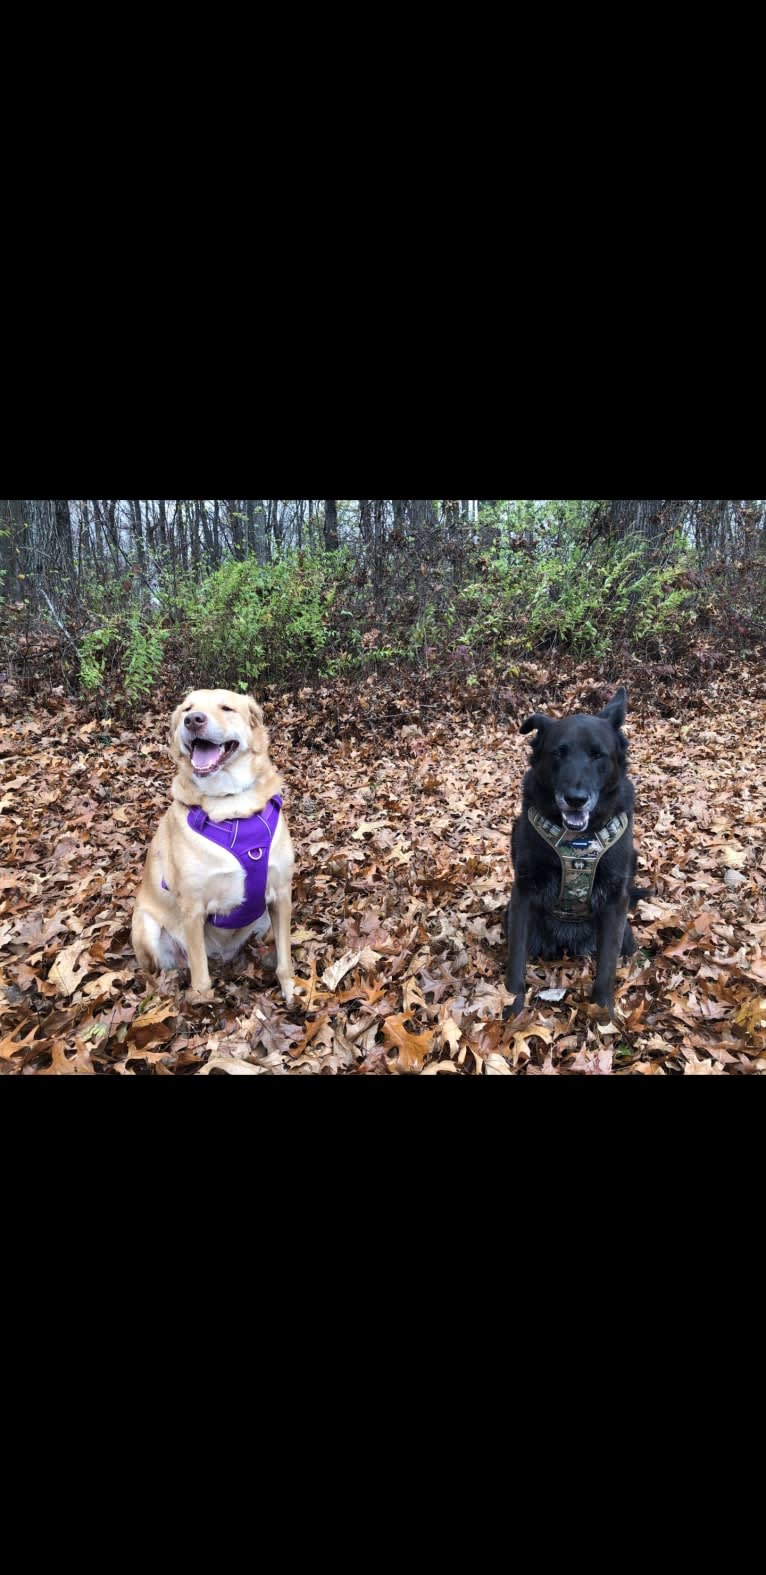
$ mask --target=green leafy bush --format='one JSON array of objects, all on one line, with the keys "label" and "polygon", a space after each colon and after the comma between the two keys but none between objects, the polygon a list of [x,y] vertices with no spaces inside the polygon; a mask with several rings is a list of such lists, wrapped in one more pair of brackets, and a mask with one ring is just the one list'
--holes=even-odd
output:
[{"label": "green leafy bush", "polygon": [[566,515],[512,546],[504,544],[483,554],[480,575],[462,586],[442,609],[441,622],[444,637],[459,628],[456,643],[501,660],[542,648],[563,647],[580,656],[602,658],[625,642],[663,649],[692,627],[696,619],[696,594],[688,554],[681,541],[674,542],[669,561],[656,561],[650,543],[640,537],[588,540],[582,519]]},{"label": "green leafy bush", "polygon": [[157,615],[133,605],[123,616],[114,614],[99,627],[89,631],[82,637],[78,647],[80,683],[87,692],[94,693],[103,688],[108,674],[120,673],[127,699],[134,701],[150,693],[160,673],[167,634]]},{"label": "green leafy bush", "polygon": [[229,562],[192,587],[186,586],[184,638],[195,670],[226,686],[247,689],[263,676],[274,682],[302,673],[324,673],[324,653],[329,641],[343,649],[343,635],[332,623],[338,583],[344,568],[344,554],[319,551],[312,554],[290,553],[269,564],[260,564],[253,558]]},{"label": "green leafy bush", "polygon": [[683,539],[665,544],[662,558],[651,541],[639,536],[607,537],[594,532],[595,504],[591,501],[505,502],[484,511],[473,533],[461,537],[459,558],[423,562],[402,555],[381,599],[363,565],[345,549],[289,552],[264,565],[252,557],[228,561],[209,574],[198,563],[193,572],[161,580],[152,606],[130,599],[140,593],[141,576],[125,579],[121,602],[114,589],[94,586],[88,615],[95,624],[79,641],[79,673],[81,685],[92,692],[117,676],[132,701],[150,692],[166,655],[183,674],[183,682],[247,690],[259,684],[331,677],[405,661],[430,668],[445,661],[462,663],[470,684],[481,666],[494,664],[501,675],[514,674],[519,660],[539,650],[566,649],[580,658],[602,659],[624,647],[643,647],[647,654],[663,654],[692,629],[703,598]]}]

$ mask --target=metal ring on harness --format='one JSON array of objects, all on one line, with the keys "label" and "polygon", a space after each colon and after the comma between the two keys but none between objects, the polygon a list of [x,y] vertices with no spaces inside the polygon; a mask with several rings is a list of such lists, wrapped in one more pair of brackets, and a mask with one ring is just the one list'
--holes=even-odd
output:
[{"label": "metal ring on harness", "polygon": [[257,848],[248,850],[247,855],[253,862],[258,862],[263,856],[264,850],[262,846]]}]

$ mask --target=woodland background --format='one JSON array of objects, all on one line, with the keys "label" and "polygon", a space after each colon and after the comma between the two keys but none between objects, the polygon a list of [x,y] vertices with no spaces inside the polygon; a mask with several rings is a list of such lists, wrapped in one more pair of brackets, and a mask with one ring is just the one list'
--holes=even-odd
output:
[{"label": "woodland background", "polygon": [[[0,1073],[167,1075],[398,1073],[473,1075],[756,1075],[766,1069],[764,792],[766,503],[758,500],[0,500],[0,843]],[[254,691],[264,705],[297,851],[294,926],[298,1002],[287,1011],[257,948],[217,975],[215,1006],[190,1005],[178,975],[144,979],[129,948],[130,909],[148,840],[168,798],[167,715],[186,689],[204,683]],[[586,1007],[590,962],[530,966],[530,1003],[522,1019],[506,1023],[500,919],[510,885],[508,839],[528,750],[517,726],[533,710],[596,709],[625,681],[641,882],[653,890],[634,915],[640,953],[619,971],[616,1023],[598,1023]]]}]

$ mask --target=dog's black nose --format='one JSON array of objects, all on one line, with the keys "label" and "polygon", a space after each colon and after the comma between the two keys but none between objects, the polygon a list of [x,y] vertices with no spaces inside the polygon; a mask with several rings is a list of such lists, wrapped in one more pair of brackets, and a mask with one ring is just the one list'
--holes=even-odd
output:
[{"label": "dog's black nose", "polygon": [[588,795],[568,792],[564,797],[568,806],[574,809],[578,809],[587,802]]},{"label": "dog's black nose", "polygon": [[185,719],[185,726],[191,731],[200,731],[206,726],[207,718],[204,713],[197,713],[189,712]]}]

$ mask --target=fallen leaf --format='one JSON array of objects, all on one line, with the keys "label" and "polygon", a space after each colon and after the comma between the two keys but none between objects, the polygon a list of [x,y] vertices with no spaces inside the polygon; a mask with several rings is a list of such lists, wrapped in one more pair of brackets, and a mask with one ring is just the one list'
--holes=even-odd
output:
[{"label": "fallen leaf", "polygon": [[716,1062],[698,1057],[691,1051],[687,1056],[684,1068],[684,1075],[725,1075],[723,1066]]},{"label": "fallen leaf", "polygon": [[380,954],[368,947],[358,951],[348,951],[321,975],[322,981],[330,991],[335,991],[338,985],[348,972],[358,965],[365,969],[372,970],[379,960]]},{"label": "fallen leaf", "polygon": [[[507,1061],[502,1055],[493,1052],[487,1056],[484,1065],[484,1070],[486,1075],[513,1075]],[[514,1098],[517,1096],[508,1096]]]},{"label": "fallen leaf", "polygon": [[[234,1056],[219,1053],[210,1057],[204,1066],[194,1075],[205,1076],[216,1070],[232,1075],[262,1075],[263,1069],[241,1060]],[[254,1096],[259,1100],[263,1096]]]},{"label": "fallen leaf", "polygon": [[404,1024],[408,1014],[403,1013],[396,1016],[390,1015],[385,1020],[383,1026],[384,1039],[387,1045],[397,1048],[399,1052],[397,1062],[398,1070],[405,1072],[420,1072],[426,1057],[431,1052],[435,1035],[433,1031],[426,1031],[417,1035],[406,1029]]},{"label": "fallen leaf", "polygon": [[86,966],[80,969],[76,967],[77,960],[82,953],[87,950],[87,942],[78,941],[61,951],[51,968],[49,972],[48,979],[65,995],[72,995],[86,977],[89,970]]}]

